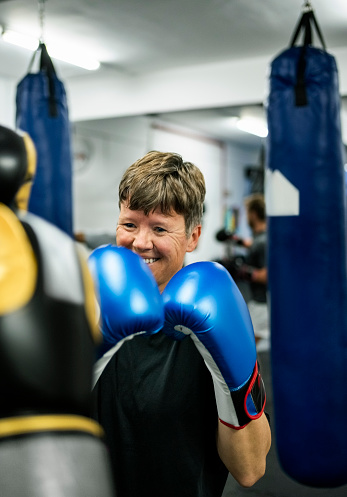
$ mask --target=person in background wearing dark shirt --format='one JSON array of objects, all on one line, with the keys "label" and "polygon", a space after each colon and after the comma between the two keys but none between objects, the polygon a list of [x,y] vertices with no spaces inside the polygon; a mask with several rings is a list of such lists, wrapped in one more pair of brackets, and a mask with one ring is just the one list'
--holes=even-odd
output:
[{"label": "person in background wearing dark shirt", "polygon": [[236,236],[233,237],[234,241],[240,245],[246,247],[248,251],[244,263],[237,269],[237,278],[248,281],[250,289],[250,299],[248,302],[248,307],[251,315],[258,351],[263,350],[268,350],[270,343],[270,336],[269,321],[267,299],[267,284],[268,280],[266,259],[267,257],[267,239],[266,210],[264,198],[263,194],[254,194],[245,198],[245,204],[248,224],[252,231],[252,240],[241,239]]}]

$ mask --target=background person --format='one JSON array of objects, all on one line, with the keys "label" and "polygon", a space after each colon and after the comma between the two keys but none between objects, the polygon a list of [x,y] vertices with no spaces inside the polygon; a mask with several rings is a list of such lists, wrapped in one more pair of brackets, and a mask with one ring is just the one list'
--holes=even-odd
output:
[{"label": "background person", "polygon": [[220,229],[216,234],[216,239],[226,244],[227,256],[217,261],[223,265],[229,272],[234,279],[247,303],[251,315],[258,351],[267,351],[270,347],[270,332],[267,291],[268,280],[267,267],[267,237],[266,214],[265,203],[263,194],[257,193],[246,197],[244,201],[245,205],[248,224],[252,232],[252,238],[243,238],[231,231],[224,228]]},{"label": "background person", "polygon": [[264,197],[262,194],[253,194],[245,199],[245,204],[247,216],[247,220],[252,232],[252,239],[243,240],[235,236],[233,237],[237,244],[241,244],[248,249],[245,258],[244,263],[237,267],[236,273],[236,277],[242,280],[249,281],[250,297],[248,303],[248,307],[251,315],[258,351],[264,350],[268,350],[270,346],[270,332],[267,296],[268,273],[267,272],[267,238],[266,211]]}]

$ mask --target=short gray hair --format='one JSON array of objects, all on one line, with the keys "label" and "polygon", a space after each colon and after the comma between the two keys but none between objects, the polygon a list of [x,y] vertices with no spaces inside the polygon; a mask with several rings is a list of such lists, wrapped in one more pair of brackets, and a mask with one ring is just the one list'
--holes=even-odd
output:
[{"label": "short gray hair", "polygon": [[128,203],[128,207],[132,210],[141,210],[147,215],[159,207],[164,215],[173,211],[184,216],[186,233],[188,237],[194,228],[201,223],[203,212],[203,207],[206,191],[205,183],[203,175],[199,168],[190,162],[184,162],[181,156],[175,153],[167,153],[156,151],[151,151],[131,165],[124,174],[119,186],[119,206],[124,202]]}]

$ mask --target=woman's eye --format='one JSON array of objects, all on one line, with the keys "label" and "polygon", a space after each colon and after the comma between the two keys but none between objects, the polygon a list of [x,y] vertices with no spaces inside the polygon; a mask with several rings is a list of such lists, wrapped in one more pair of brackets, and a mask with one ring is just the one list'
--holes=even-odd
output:
[{"label": "woman's eye", "polygon": [[127,228],[133,228],[136,226],[132,223],[126,223],[123,225]]},{"label": "woman's eye", "polygon": [[157,233],[163,233],[167,231],[163,228],[161,227],[156,227],[155,230]]}]

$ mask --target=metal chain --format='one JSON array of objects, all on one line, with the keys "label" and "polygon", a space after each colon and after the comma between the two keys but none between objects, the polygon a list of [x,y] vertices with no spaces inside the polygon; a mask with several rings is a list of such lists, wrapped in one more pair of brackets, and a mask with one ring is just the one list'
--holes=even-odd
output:
[{"label": "metal chain", "polygon": [[39,15],[40,35],[40,43],[44,43],[45,21],[45,4],[46,0],[38,0],[38,11]]}]

